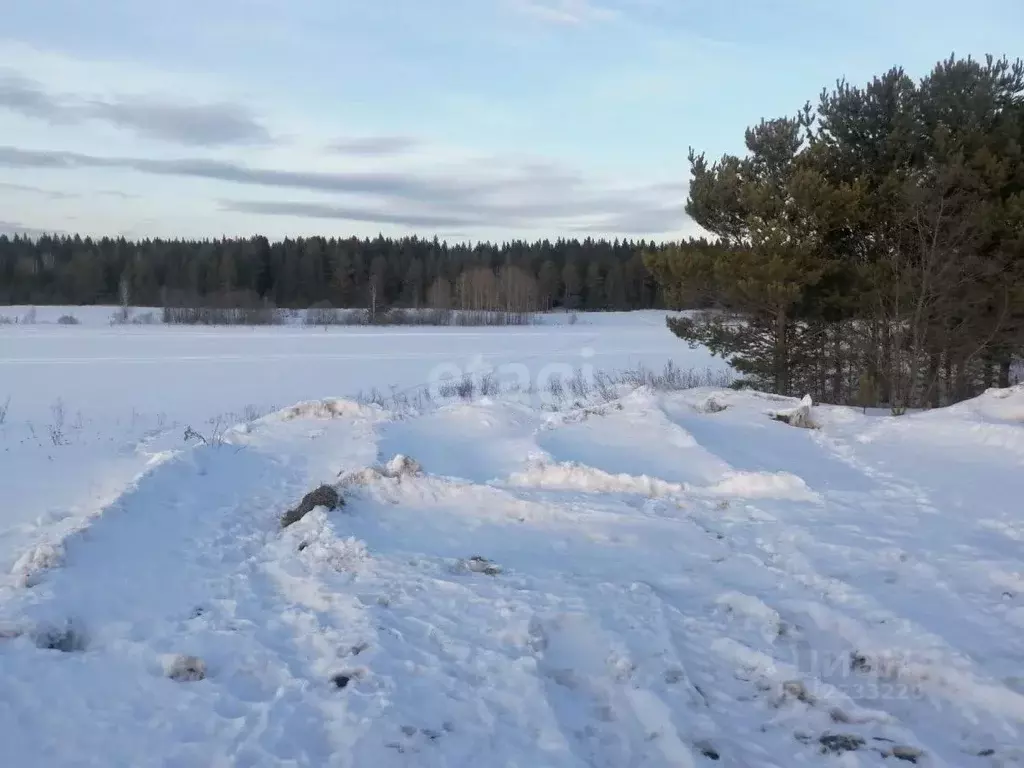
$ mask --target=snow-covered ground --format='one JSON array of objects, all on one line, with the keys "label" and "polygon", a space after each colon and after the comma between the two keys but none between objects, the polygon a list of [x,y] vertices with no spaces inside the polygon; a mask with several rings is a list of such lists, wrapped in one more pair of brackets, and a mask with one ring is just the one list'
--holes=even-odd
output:
[{"label": "snow-covered ground", "polygon": [[[0,733],[5,764],[24,766],[671,766],[921,765],[959,767],[1024,765],[1024,387],[992,392],[955,408],[893,419],[840,408],[813,408],[816,430],[794,428],[769,417],[798,403],[733,390],[620,391],[548,401],[507,395],[388,408],[342,399],[291,403],[334,393],[423,384],[439,372],[466,369],[479,353],[504,374],[536,383],[559,366],[706,365],[710,360],[672,337],[654,313],[554,329],[331,331],[66,328],[0,329],[0,406],[13,393],[0,444],[0,562]],[[325,482],[341,492],[342,509],[317,508],[282,532],[279,521],[305,494]],[[201,659],[202,681],[169,679],[179,654]],[[54,396],[67,403],[61,439],[53,443]],[[228,410],[241,425],[223,429],[204,421]],[[181,440],[188,422],[210,442]]]},{"label": "snow-covered ground", "polygon": [[[331,396],[375,398],[412,397],[445,379],[487,369],[506,381],[535,387],[579,369],[617,370],[642,365],[659,370],[668,360],[683,368],[725,370],[725,365],[701,350],[691,350],[666,330],[663,312],[583,314],[578,323],[508,328],[362,328],[254,327],[110,326],[111,307],[36,307],[34,322],[0,326],[0,574],[8,571],[21,552],[57,531],[75,527],[112,501],[145,468],[156,448],[181,449],[186,426],[206,436],[302,400]],[[1,307],[0,315],[23,319],[31,307]],[[62,314],[74,314],[81,325],[56,325]]]}]

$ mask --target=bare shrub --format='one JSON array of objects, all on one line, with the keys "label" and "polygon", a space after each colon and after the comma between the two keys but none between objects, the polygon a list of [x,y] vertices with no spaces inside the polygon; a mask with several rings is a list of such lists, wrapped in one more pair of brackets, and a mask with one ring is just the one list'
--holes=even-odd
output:
[{"label": "bare shrub", "polygon": [[157,315],[152,311],[148,311],[140,314],[136,315],[131,318],[131,323],[135,325],[154,325],[158,323]]},{"label": "bare shrub", "polygon": [[0,425],[3,425],[5,422],[8,414],[11,398],[12,397],[8,396],[0,405]]},{"label": "bare shrub", "polygon": [[493,373],[489,372],[481,376],[479,387],[480,395],[486,397],[493,397],[499,394],[500,390],[499,384]]},{"label": "bare shrub", "polygon": [[344,309],[334,308],[327,305],[312,307],[306,310],[302,323],[307,326],[364,326],[370,324],[370,312],[365,309]]},{"label": "bare shrub", "polygon": [[69,314],[65,314],[58,317],[57,323],[61,325],[77,325],[81,322],[73,315]]},{"label": "bare shrub", "polygon": [[[594,401],[611,402],[629,390],[646,387],[659,391],[673,391],[707,387],[721,389],[729,387],[734,378],[732,372],[712,369],[680,369],[671,361],[660,371],[648,369],[642,366],[618,371],[598,371],[589,376],[580,368],[576,368],[571,375],[552,375],[536,385],[542,389],[550,404],[557,404],[567,400],[580,405]],[[442,401],[457,399],[472,400],[477,397],[496,397],[505,394],[514,394],[518,396],[533,396],[539,393],[532,383],[520,384],[515,381],[504,382],[493,370],[482,373],[467,373],[429,385],[425,384],[399,391],[393,388],[390,395],[375,389],[359,392],[354,398],[356,402],[394,411],[401,414],[419,412],[436,405],[434,397]]]},{"label": "bare shrub", "polygon": [[598,396],[601,400],[607,402],[615,398],[617,394],[615,380],[611,375],[605,372],[598,372],[594,375],[593,382],[594,388],[596,389]]},{"label": "bare shrub", "polygon": [[265,415],[265,411],[256,405],[249,404],[244,407],[242,414],[244,422],[252,422],[261,418]]},{"label": "bare shrub", "polygon": [[339,325],[343,324],[344,316],[342,312],[336,309],[328,302],[324,302],[313,305],[307,310],[303,319],[303,323],[308,326],[320,326]]},{"label": "bare shrub", "polygon": [[163,321],[167,324],[203,325],[221,326],[238,325],[280,325],[284,323],[284,316],[273,306],[251,308],[187,307],[164,307],[163,312]]},{"label": "bare shrub", "polygon": [[423,317],[423,324],[435,326],[448,326],[452,325],[453,319],[453,313],[451,309],[435,308],[420,310]]},{"label": "bare shrub", "polygon": [[129,322],[131,315],[131,289],[129,277],[126,270],[121,276],[119,283],[119,290],[120,308],[116,314],[119,323],[122,324]]},{"label": "bare shrub", "polygon": [[614,377],[617,383],[626,385],[634,388],[647,387],[657,391],[679,391],[704,387],[726,388],[731,386],[735,378],[732,372],[708,368],[702,369],[681,369],[669,360],[660,372],[649,369],[642,365],[618,373]]},{"label": "bare shrub", "polygon": [[491,326],[500,327],[526,325],[530,324],[532,315],[524,312],[489,310],[456,310],[437,308],[415,309],[391,308],[385,311],[376,313],[373,318],[373,324],[380,325],[409,326],[441,326],[474,327]]},{"label": "bare shrub", "polygon": [[415,312],[399,308],[391,308],[375,313],[372,317],[373,323],[379,325],[412,325],[416,324],[417,317]]},{"label": "bare shrub", "polygon": [[21,318],[20,321],[21,324],[35,324],[37,319],[37,311],[34,306],[28,308]]},{"label": "bare shrub", "polygon": [[573,377],[568,382],[569,389],[574,398],[585,398],[589,396],[591,391],[590,384],[585,377],[582,370],[577,368],[574,373]]},{"label": "bare shrub", "polygon": [[467,401],[474,397],[476,390],[476,385],[472,376],[467,374],[460,379],[449,381],[441,385],[438,390],[438,394],[443,398],[452,398],[457,397]]},{"label": "bare shrub", "polygon": [[227,292],[200,300],[194,296],[181,294],[169,296],[162,311],[163,321],[167,324],[206,325],[280,325],[286,322],[288,315],[287,311],[277,309],[269,299],[261,297],[253,291],[242,290]]},{"label": "bare shrub", "polygon": [[285,323],[285,315],[281,313],[274,307],[269,304],[263,307],[245,308],[236,310],[239,321],[237,324],[258,326],[280,325]]},{"label": "bare shrub", "polygon": [[66,439],[64,434],[66,417],[65,408],[62,399],[58,398],[51,406],[51,415],[52,419],[51,423],[48,427],[48,431],[51,441],[54,446],[60,446],[66,444]]},{"label": "bare shrub", "polygon": [[0,315],[0,325],[11,325],[16,324],[16,319],[12,319],[12,318],[6,315]]},{"label": "bare shrub", "polygon": [[462,310],[454,313],[454,325],[464,327],[473,327],[492,326],[501,327],[530,325],[532,321],[532,313],[527,312],[484,310]]},{"label": "bare shrub", "polygon": [[561,376],[555,376],[550,378],[547,384],[547,393],[559,402],[565,398],[565,388]]},{"label": "bare shrub", "polygon": [[191,426],[187,426],[184,432],[183,440],[187,442],[195,440],[209,446],[222,446],[226,441],[226,435],[228,427],[222,416],[218,416],[208,420],[210,430],[206,436],[195,430]]}]

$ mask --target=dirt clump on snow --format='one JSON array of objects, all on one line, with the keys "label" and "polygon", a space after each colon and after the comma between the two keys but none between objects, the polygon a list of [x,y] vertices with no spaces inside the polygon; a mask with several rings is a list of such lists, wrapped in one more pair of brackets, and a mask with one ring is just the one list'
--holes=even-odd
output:
[{"label": "dirt clump on snow", "polygon": [[481,573],[490,576],[496,576],[502,573],[502,568],[490,560],[478,555],[459,561],[454,568],[458,572],[464,572]]},{"label": "dirt clump on snow", "polygon": [[85,633],[70,622],[62,627],[44,627],[36,630],[33,634],[33,639],[37,647],[46,650],[56,650],[64,653],[83,652],[87,646],[87,639]]},{"label": "dirt clump on snow", "polygon": [[849,751],[856,751],[866,744],[865,739],[855,734],[825,733],[819,739],[823,753],[829,753],[838,754]]},{"label": "dirt clump on snow", "polygon": [[344,500],[334,486],[324,484],[306,494],[297,506],[283,515],[281,521],[281,527],[285,528],[299,521],[308,513],[318,507],[324,507],[329,510],[333,510],[343,506]]}]

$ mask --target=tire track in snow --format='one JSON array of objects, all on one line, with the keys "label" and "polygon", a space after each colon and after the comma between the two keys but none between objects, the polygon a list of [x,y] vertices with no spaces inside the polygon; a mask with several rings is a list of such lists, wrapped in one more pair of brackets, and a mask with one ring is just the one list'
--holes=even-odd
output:
[{"label": "tire track in snow", "polygon": [[[821,606],[822,610],[842,617],[833,629],[823,632],[821,627],[814,627],[815,646],[821,649],[817,664],[835,666],[835,661],[826,662],[827,654],[832,654],[837,660],[856,652],[858,643],[848,633],[835,630],[844,626],[857,626],[861,647],[879,646],[878,640],[870,641],[871,631],[866,629],[878,622],[878,605],[874,602],[875,595],[870,595],[854,588],[841,577],[819,575],[809,560],[800,553],[799,545],[794,548],[795,543],[811,542],[812,548],[827,546],[813,541],[802,528],[791,528],[790,524],[782,522],[778,525],[760,526],[761,536],[753,539],[745,549],[746,555],[762,565],[771,575],[770,581],[789,586],[785,589],[779,589],[781,604],[799,602],[785,596],[786,591],[798,586],[799,591],[823,589],[830,607]],[[824,677],[817,681],[819,685],[827,685],[831,682],[842,683],[847,690],[867,691],[867,698],[862,701],[873,708],[880,707],[891,712],[899,719],[914,718],[918,713],[915,708],[902,706],[901,702],[879,701],[878,693],[871,697],[870,691],[879,689],[879,685],[850,680],[848,673],[830,681]],[[846,498],[849,503],[869,496],[865,493],[826,491],[826,502],[830,498]],[[1016,706],[1013,702],[1013,693],[1007,692],[1008,696],[997,696],[992,702],[997,708],[1010,707],[1001,711],[1008,715]],[[914,639],[916,648],[928,633],[922,634],[920,628],[908,625],[906,639]],[[942,735],[944,729],[926,728],[947,748],[963,748],[963,743],[950,744]],[[825,461],[837,461],[848,466],[851,470],[869,475],[859,466],[844,456],[836,456]],[[890,482],[890,478],[870,474],[870,480],[879,482],[881,488],[891,489],[895,484]],[[811,439],[805,451],[819,449],[822,454],[828,456],[827,447],[819,445],[818,440]],[[977,695],[991,699],[995,691],[982,685],[977,689]],[[996,735],[999,729],[997,725],[991,729],[982,729],[998,743],[1001,739]],[[649,484],[653,488],[659,486],[658,472],[651,472]],[[727,438],[722,435],[719,439],[730,445],[738,444],[736,438]],[[861,606],[853,617],[846,612],[855,605]],[[815,466],[814,461],[807,460],[800,462],[812,470]],[[769,543],[773,539],[788,546],[780,548]],[[986,710],[991,708],[980,698],[976,703]],[[769,513],[761,519],[771,521],[779,518]],[[812,600],[820,600],[821,594],[812,594]],[[823,487],[820,483],[810,482],[812,487]],[[835,605],[843,605],[843,612],[837,611]],[[791,513],[783,516],[783,520],[792,517]],[[1002,705],[996,703],[1001,698],[1005,701]],[[775,503],[769,508],[778,508],[779,504]],[[950,731],[955,732],[958,726],[953,726]],[[585,467],[580,467],[579,472],[585,471]],[[729,423],[724,418],[718,421]],[[924,650],[930,648],[926,642]],[[710,533],[712,528],[704,527]],[[767,541],[763,534],[769,534]],[[803,652],[795,649],[796,654]],[[870,487],[870,481],[864,487]],[[902,488],[896,493],[906,490]],[[1011,714],[1011,720],[1016,718]]]}]

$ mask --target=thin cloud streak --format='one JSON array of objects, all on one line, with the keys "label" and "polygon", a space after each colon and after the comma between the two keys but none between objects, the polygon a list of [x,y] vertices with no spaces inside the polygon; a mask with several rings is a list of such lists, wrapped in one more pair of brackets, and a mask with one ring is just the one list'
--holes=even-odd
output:
[{"label": "thin cloud streak", "polygon": [[624,233],[656,233],[673,231],[685,222],[682,200],[674,185],[656,185],[608,190],[554,165],[531,163],[515,168],[497,169],[491,178],[467,177],[460,168],[448,175],[405,172],[340,172],[292,171],[252,167],[233,162],[194,158],[158,159],[91,155],[64,151],[40,151],[0,146],[0,167],[70,170],[96,168],[131,170],[147,174],[219,181],[235,185],[282,189],[356,197],[358,202],[223,199],[221,210],[266,215],[373,222],[414,227],[448,228],[571,229],[583,226],[590,231],[596,219],[606,230]]},{"label": "thin cloud streak", "polygon": [[128,169],[156,175],[188,177],[252,185],[290,188],[332,193],[373,194],[418,199],[428,195],[456,199],[488,192],[494,185],[458,181],[391,172],[341,172],[293,171],[253,168],[234,162],[195,158],[157,159],[90,155],[77,152],[24,150],[16,147],[0,146],[0,166],[15,168],[71,169],[82,168]]},{"label": "thin cloud streak", "polygon": [[55,200],[60,199],[70,199],[79,196],[72,193],[56,190],[48,189],[32,185],[4,182],[0,182],[0,191],[22,192],[24,193],[41,195]]},{"label": "thin cloud streak", "polygon": [[43,91],[36,82],[12,72],[2,72],[0,76],[0,107],[30,117],[57,124],[74,121],[65,106]]},{"label": "thin cloud streak", "polygon": [[439,230],[454,228],[466,231],[488,228],[508,228],[538,230],[558,228],[586,234],[601,234],[612,233],[625,236],[647,236],[681,231],[685,222],[682,204],[675,206],[653,203],[648,206],[636,206],[634,210],[613,214],[598,214],[597,220],[582,224],[568,224],[565,219],[595,215],[583,206],[576,212],[567,216],[557,214],[530,216],[515,210],[505,210],[499,206],[486,211],[481,210],[447,213],[425,213],[382,207],[354,207],[312,202],[223,200],[220,210],[262,215],[400,225],[411,229],[424,228]]},{"label": "thin cloud streak", "polygon": [[248,107],[228,102],[199,103],[177,102],[159,99],[153,96],[121,95],[108,99],[51,94],[40,84],[18,73],[6,72],[0,76],[0,108],[55,125],[77,124],[95,120],[129,131],[140,137],[194,146],[213,147],[230,145],[267,144],[274,139]]},{"label": "thin cloud streak", "polygon": [[225,200],[220,203],[221,210],[263,215],[286,216],[321,219],[331,219],[371,223],[393,224],[412,227],[446,228],[478,224],[476,222],[452,216],[394,212],[379,208],[375,209],[307,202]]},{"label": "thin cloud streak", "polygon": [[611,9],[598,5],[591,0],[511,0],[512,6],[517,12],[551,23],[569,25],[577,25],[591,21],[602,21],[614,19],[619,15]]},{"label": "thin cloud streak", "polygon": [[327,145],[326,149],[330,152],[341,154],[368,157],[393,156],[409,152],[420,146],[420,142],[414,138],[406,136],[396,136],[383,135],[379,136],[351,137],[339,139]]},{"label": "thin cloud streak", "polygon": [[23,225],[17,222],[0,220],[0,235],[14,236],[18,235],[33,238],[37,238],[46,235],[61,235],[66,234],[63,230],[57,229],[46,230],[38,228]]}]

